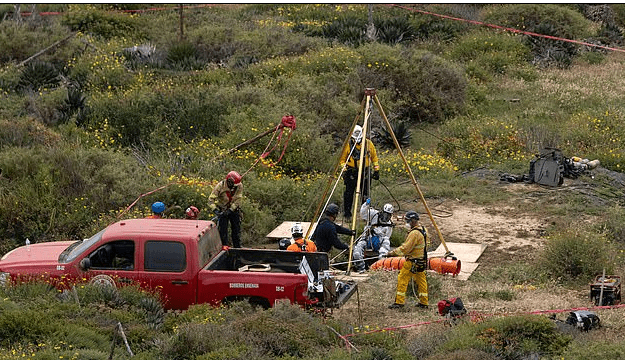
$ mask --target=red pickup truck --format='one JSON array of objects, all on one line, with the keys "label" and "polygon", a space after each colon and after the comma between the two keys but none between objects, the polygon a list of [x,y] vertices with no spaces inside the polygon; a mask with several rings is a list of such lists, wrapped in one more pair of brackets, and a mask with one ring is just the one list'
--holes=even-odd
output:
[{"label": "red pickup truck", "polygon": [[209,303],[217,306],[234,300],[247,300],[267,308],[282,300],[308,307],[337,308],[346,302],[354,292],[357,285],[351,282],[342,282],[334,280],[329,271],[329,261],[327,253],[304,253],[279,250],[245,249],[222,247],[216,224],[211,221],[172,219],[130,219],[117,222],[107,227],[88,239],[74,242],[66,241],[31,244],[14,249],[0,258],[0,284],[44,277],[60,288],[76,282],[107,282],[112,285],[137,284],[145,288],[159,289],[166,309],[186,309],[190,304]]}]

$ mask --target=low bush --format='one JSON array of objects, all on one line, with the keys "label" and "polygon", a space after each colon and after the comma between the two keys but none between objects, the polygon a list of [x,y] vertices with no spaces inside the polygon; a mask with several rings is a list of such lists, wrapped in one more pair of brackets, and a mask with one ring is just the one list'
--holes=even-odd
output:
[{"label": "low bush", "polygon": [[71,236],[81,239],[85,237],[82,231],[94,223],[100,213],[109,209],[122,208],[142,192],[145,176],[136,165],[134,160],[120,153],[91,149],[77,149],[65,143],[65,146],[46,148],[38,146],[31,149],[15,148],[5,149],[0,155],[0,166],[3,170],[3,188],[10,191],[0,194],[0,202],[5,210],[0,217],[3,240],[18,239],[20,244],[28,236],[32,241],[53,240],[60,236]]},{"label": "low bush", "polygon": [[521,315],[523,316],[512,316],[492,319],[476,324],[465,324],[456,327],[446,343],[440,346],[438,353],[443,352],[463,351],[470,348],[494,355],[499,359],[516,359],[522,357],[529,357],[556,356],[562,353],[571,340],[570,336],[560,333],[553,322],[545,317],[541,316]]},{"label": "low bush", "polygon": [[25,66],[22,71],[18,83],[18,87],[23,90],[37,91],[42,87],[53,88],[55,87],[60,83],[59,72],[52,64],[44,62],[34,61]]},{"label": "low bush", "polygon": [[130,37],[134,35],[140,37],[142,34],[142,18],[118,12],[109,12],[98,9],[92,5],[78,5],[74,6],[70,6],[69,11],[65,12],[62,19],[62,24],[69,27],[73,31],[78,31],[107,39],[115,37]]},{"label": "low bush", "polygon": [[452,116],[462,113],[465,103],[467,82],[464,74],[461,70],[450,63],[435,55],[426,51],[418,50],[405,52],[405,61],[401,63],[400,68],[393,76],[395,87],[394,101],[403,104],[394,108],[397,116],[413,123],[426,122],[440,122]]},{"label": "low bush", "polygon": [[[508,5],[495,5],[487,8],[484,14],[484,21],[503,26],[555,37],[561,37],[567,39],[585,39],[592,34],[591,30],[592,26],[590,21],[584,18],[582,14],[568,7],[554,4],[512,4]],[[534,58],[533,62],[541,66],[549,66],[554,65],[564,68],[570,66],[573,57],[577,52],[575,45],[567,42],[529,35],[526,39],[527,43],[531,47]]]},{"label": "low bush", "polygon": [[502,26],[534,32],[537,27],[542,24],[552,25],[556,33],[560,36],[569,39],[584,39],[592,34],[592,23],[584,17],[581,13],[570,8],[565,5],[553,4],[500,4],[486,7],[483,13],[484,21]]},{"label": "low bush", "polygon": [[448,56],[452,59],[462,61],[465,65],[467,69],[467,74],[472,77],[480,78],[479,71],[485,71],[490,75],[499,75],[507,73],[529,59],[529,49],[521,43],[520,38],[506,33],[494,33],[491,31],[480,31],[472,32],[458,38],[455,46],[452,47]]},{"label": "low bush", "polygon": [[615,268],[615,254],[617,253],[611,244],[606,242],[605,235],[593,232],[589,232],[573,226],[572,228],[564,229],[548,239],[539,256],[538,266],[555,279],[562,281],[568,281],[576,279],[590,280],[605,269],[606,273],[612,273]]}]

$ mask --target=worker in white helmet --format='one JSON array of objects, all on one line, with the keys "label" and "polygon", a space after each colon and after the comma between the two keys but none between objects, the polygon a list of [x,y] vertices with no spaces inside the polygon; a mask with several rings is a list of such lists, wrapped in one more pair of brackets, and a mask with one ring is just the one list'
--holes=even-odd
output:
[{"label": "worker in white helmet", "polygon": [[[360,125],[356,125],[352,133],[350,140],[350,146],[344,148],[340,158],[340,162],[341,168],[346,167],[343,175],[345,187],[343,196],[344,206],[344,215],[346,219],[351,219],[354,193],[357,187],[358,175],[358,167],[361,151],[363,151],[363,138],[366,134],[363,133],[363,129]],[[376,149],[372,141],[368,137],[364,143],[366,151],[364,158],[364,168],[361,186],[362,202],[369,197],[369,182],[370,184],[369,174],[371,170],[371,165],[374,169],[370,179],[379,179],[379,170],[380,168]]]}]

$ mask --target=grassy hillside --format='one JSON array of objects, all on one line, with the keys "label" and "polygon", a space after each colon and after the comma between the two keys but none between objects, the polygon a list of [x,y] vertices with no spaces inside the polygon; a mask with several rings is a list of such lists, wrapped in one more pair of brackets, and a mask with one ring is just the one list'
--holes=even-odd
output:
[{"label": "grassy hillside", "polygon": [[[120,217],[144,217],[155,200],[182,207],[197,205],[203,219],[211,219],[207,199],[213,185],[232,169],[244,174],[245,193],[242,243],[250,247],[266,243],[265,235],[283,221],[311,220],[351,125],[360,110],[365,88],[374,88],[397,135],[406,134],[404,153],[428,200],[455,199],[472,204],[499,206],[512,204],[517,212],[552,219],[543,236],[547,244],[532,263],[507,264],[527,275],[521,279],[507,271],[483,272],[483,282],[526,283],[538,286],[554,280],[557,287],[585,289],[589,280],[602,270],[617,274],[623,271],[624,236],[623,189],[625,106],[621,100],[625,69],[624,53],[540,37],[521,35],[435,16],[415,10],[503,26],[550,36],[606,46],[623,47],[624,6],[620,5],[546,4],[471,4],[419,5],[410,9],[380,5],[350,5],[275,4],[191,6],[180,11],[173,5],[156,6],[139,4],[39,4],[33,10],[55,13],[15,16],[13,3],[0,5],[0,178],[0,249],[2,254],[24,243],[85,238]],[[306,315],[289,308],[244,319],[235,311],[197,310],[210,322],[183,315],[164,327],[150,327],[147,311],[127,300],[116,305],[108,303],[80,311],[109,312],[101,322],[111,326],[113,319],[134,323],[132,344],[145,359],[164,353],[164,358],[271,358],[347,356],[340,342],[319,322],[290,347],[279,341],[292,330],[287,326],[261,340],[244,338],[236,349],[222,344],[208,349],[199,335],[214,336],[230,325],[251,331],[284,317],[301,322]],[[496,186],[498,173],[525,174],[534,155],[543,147],[558,147],[566,155],[600,160],[602,172],[579,178],[591,191],[563,192],[526,201]],[[66,338],[54,328],[30,328],[28,317],[20,309],[34,304],[8,291],[1,316],[14,316],[15,333],[33,336],[0,335],[0,357],[13,358],[21,351],[37,358],[72,357],[70,346],[88,349],[74,358],[105,358],[112,331],[89,326],[92,342],[57,345]],[[388,142],[381,115],[374,110],[371,119],[382,166],[381,179],[371,190],[375,203],[416,199],[399,155]],[[374,335],[371,340],[375,345],[355,358],[407,358],[416,355],[402,336]],[[548,344],[540,341],[524,354],[555,356],[567,349],[573,354],[581,353],[579,342],[554,337]],[[295,115],[297,128],[270,143],[271,135],[229,153],[230,149],[278,125],[284,115]],[[63,318],[77,309],[51,296],[33,305],[53,309]],[[520,353],[488,350],[459,358],[513,358]],[[439,345],[455,349],[477,347],[467,340]],[[341,180],[331,199],[342,204]],[[398,229],[392,238],[397,246],[406,234]],[[195,344],[193,355],[181,356],[187,344]],[[312,350],[305,345],[311,338],[323,345]],[[491,326],[505,330],[512,326],[504,321]],[[544,324],[538,321],[527,326],[542,331]],[[470,175],[486,170],[491,178]],[[33,6],[23,4],[21,11],[31,11]],[[259,155],[275,146],[262,161]]]}]

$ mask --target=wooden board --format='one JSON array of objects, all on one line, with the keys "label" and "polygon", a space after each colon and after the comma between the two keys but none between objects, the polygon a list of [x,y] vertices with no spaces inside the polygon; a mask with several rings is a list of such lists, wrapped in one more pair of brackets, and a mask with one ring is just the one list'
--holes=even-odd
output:
[{"label": "wooden board", "polygon": [[[453,243],[447,242],[447,247],[457,258],[463,262],[469,262],[476,263],[488,245],[485,244],[457,243]],[[432,252],[428,252],[428,257],[443,257],[446,251],[444,247],[441,243],[436,250]]]},{"label": "wooden board", "polygon": [[[454,255],[457,259],[461,261],[460,272],[455,278],[457,279],[466,281],[479,265],[478,260],[486,248],[486,244],[455,243],[447,242],[447,247]],[[432,252],[428,252],[428,258],[443,257],[446,252],[444,247],[441,243],[436,250]],[[448,274],[445,276],[452,276]]]},{"label": "wooden board", "polygon": [[[291,236],[291,228],[297,221],[285,221],[273,230],[266,236],[269,238],[275,239],[290,238]],[[300,222],[303,228],[304,234],[305,235],[309,228],[311,223],[309,222]],[[311,237],[314,230],[314,226],[311,231],[310,235]],[[316,222],[315,225],[316,227]]]}]

